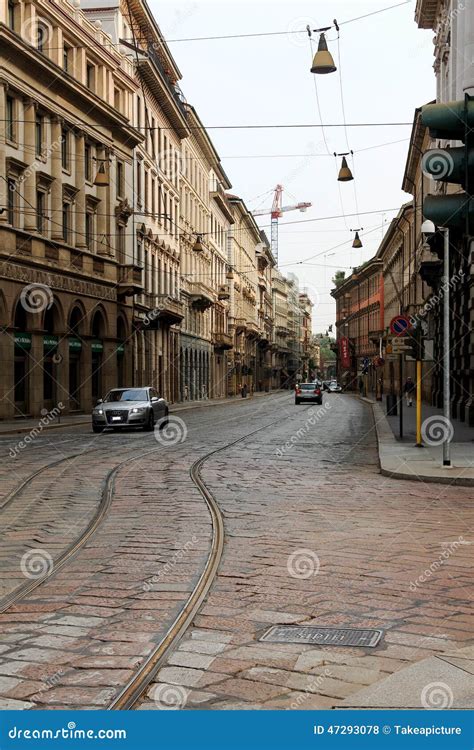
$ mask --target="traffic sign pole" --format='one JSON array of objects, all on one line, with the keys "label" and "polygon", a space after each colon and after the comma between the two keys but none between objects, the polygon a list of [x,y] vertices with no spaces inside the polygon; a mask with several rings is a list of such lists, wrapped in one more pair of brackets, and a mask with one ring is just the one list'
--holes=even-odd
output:
[{"label": "traffic sign pole", "polygon": [[403,360],[403,354],[399,354],[399,375],[400,379],[399,392],[399,435],[401,441],[403,438]]},{"label": "traffic sign pole", "polygon": [[416,363],[416,447],[423,447],[421,431],[422,419],[422,400],[421,396],[422,384],[422,363],[420,359]]}]

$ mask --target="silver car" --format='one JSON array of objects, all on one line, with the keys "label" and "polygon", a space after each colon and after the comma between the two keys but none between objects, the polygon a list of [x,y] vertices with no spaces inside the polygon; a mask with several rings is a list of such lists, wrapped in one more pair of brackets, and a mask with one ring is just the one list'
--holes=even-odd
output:
[{"label": "silver car", "polygon": [[119,388],[111,390],[104,399],[100,399],[92,412],[92,432],[99,433],[108,427],[115,429],[127,427],[139,427],[148,431],[153,431],[155,425],[160,419],[160,426],[166,425],[169,412],[168,406],[165,400],[159,396],[155,389],[151,387],[142,387],[138,388]]},{"label": "silver car", "polygon": [[321,405],[322,403],[322,383],[318,381],[317,382],[297,384],[295,387],[295,404],[298,405],[303,402],[315,402]]}]

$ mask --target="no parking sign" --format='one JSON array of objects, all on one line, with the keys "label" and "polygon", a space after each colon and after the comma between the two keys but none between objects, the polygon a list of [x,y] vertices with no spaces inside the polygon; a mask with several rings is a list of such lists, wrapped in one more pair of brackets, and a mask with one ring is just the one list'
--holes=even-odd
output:
[{"label": "no parking sign", "polygon": [[405,334],[411,326],[411,323],[408,317],[401,315],[393,317],[390,323],[390,329],[393,334],[397,336],[400,336]]}]

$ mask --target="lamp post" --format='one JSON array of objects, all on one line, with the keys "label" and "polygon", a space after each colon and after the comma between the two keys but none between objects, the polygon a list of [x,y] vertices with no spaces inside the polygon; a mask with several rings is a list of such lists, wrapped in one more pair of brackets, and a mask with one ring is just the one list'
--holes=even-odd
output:
[{"label": "lamp post", "polygon": [[450,267],[449,252],[449,229],[441,227],[436,230],[434,223],[429,220],[425,220],[422,225],[421,230],[422,234],[427,235],[433,234],[437,231],[443,234],[444,242],[444,281],[443,316],[443,355],[442,359],[443,375],[443,415],[446,423],[445,436],[443,444],[443,466],[447,468],[451,468],[450,447],[450,429],[449,429],[451,413],[450,406],[450,325],[449,310],[450,298],[449,275]]}]

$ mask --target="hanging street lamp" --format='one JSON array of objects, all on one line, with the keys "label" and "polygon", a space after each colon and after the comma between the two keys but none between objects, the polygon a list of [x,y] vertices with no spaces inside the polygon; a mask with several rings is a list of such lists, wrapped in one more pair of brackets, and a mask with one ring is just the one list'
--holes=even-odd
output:
[{"label": "hanging street lamp", "polygon": [[[312,30],[316,33],[319,33],[318,49],[314,57],[311,69],[311,73],[316,74],[326,74],[334,72],[337,70],[332,56],[328,49],[326,38],[324,32],[328,31],[332,26]],[[311,38],[311,30],[308,24],[307,29],[309,37]]]}]

